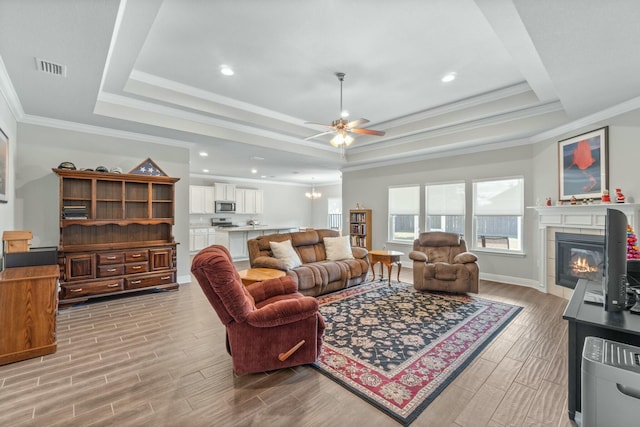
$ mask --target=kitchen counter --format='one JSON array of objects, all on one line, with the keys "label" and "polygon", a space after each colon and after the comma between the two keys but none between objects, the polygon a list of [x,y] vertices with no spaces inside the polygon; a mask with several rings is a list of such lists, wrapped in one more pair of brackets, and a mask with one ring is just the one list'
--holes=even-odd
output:
[{"label": "kitchen counter", "polygon": [[292,229],[297,229],[297,227],[277,226],[260,225],[256,226],[249,226],[227,227],[216,227],[216,231],[240,232],[253,231],[270,231],[287,230],[287,232]]},{"label": "kitchen counter", "polygon": [[216,227],[216,243],[227,247],[234,261],[249,259],[248,258],[247,240],[252,239],[265,234],[286,233],[290,232],[292,229],[297,230],[297,227],[277,226],[259,225],[257,226],[221,227]]}]

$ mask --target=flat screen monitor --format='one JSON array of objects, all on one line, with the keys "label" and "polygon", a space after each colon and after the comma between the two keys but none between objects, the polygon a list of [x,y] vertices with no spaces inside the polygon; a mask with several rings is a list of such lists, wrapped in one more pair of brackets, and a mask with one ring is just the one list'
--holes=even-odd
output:
[{"label": "flat screen monitor", "polygon": [[618,210],[609,208],[607,212],[605,226],[605,249],[603,283],[604,307],[605,311],[620,311],[624,310],[626,302],[627,270],[627,218],[624,213]]}]

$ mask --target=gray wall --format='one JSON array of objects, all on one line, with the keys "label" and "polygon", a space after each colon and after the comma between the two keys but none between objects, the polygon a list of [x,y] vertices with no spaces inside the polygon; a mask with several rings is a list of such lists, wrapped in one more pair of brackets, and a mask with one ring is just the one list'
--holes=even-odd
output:
[{"label": "gray wall", "polygon": [[[8,162],[9,174],[7,186],[7,203],[0,203],[0,237],[4,231],[15,230],[14,221],[14,215],[15,198],[14,194],[15,184],[15,165],[17,141],[16,134],[16,120],[11,112],[5,99],[0,91],[0,127],[9,140],[9,157]],[[3,250],[0,247],[0,252]]]},{"label": "gray wall", "polygon": [[32,229],[34,237],[32,241],[32,246],[57,246],[59,242],[59,224],[58,220],[59,198],[59,179],[51,170],[64,161],[71,161],[79,168],[93,168],[102,165],[108,168],[120,166],[126,173],[149,157],[169,176],[180,178],[175,187],[175,215],[174,238],[179,243],[177,254],[178,279],[181,283],[190,281],[188,214],[189,154],[188,149],[61,129],[20,123],[18,127],[18,136],[19,142],[16,163],[15,187],[16,191],[15,216],[15,229]]},{"label": "gray wall", "polygon": [[[372,209],[372,245],[374,249],[388,248],[406,253],[403,262],[406,266],[412,266],[407,256],[411,249],[410,245],[393,244],[387,241],[388,225],[388,187],[415,184],[423,188],[424,184],[462,180],[466,181],[467,207],[467,235],[471,230],[471,218],[472,208],[470,201],[472,193],[471,180],[476,179],[523,176],[525,180],[525,202],[527,206],[532,204],[531,187],[534,180],[531,157],[532,149],[530,145],[515,148],[435,159],[343,173],[343,212],[354,209],[358,203],[368,209]],[[521,284],[534,285],[529,282],[537,277],[536,260],[533,254],[533,243],[531,238],[535,213],[528,210],[525,214],[524,249],[525,255],[510,254],[506,255],[477,251],[483,276]],[[421,191],[421,217],[424,218],[424,191]],[[424,230],[424,224],[420,224],[420,229]],[[349,221],[345,215],[344,222]]]}]

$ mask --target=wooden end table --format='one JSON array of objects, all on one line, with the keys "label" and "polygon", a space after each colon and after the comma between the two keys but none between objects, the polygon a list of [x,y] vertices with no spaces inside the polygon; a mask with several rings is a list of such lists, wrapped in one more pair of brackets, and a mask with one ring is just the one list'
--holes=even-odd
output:
[{"label": "wooden end table", "polygon": [[253,283],[263,281],[269,279],[283,277],[287,274],[284,271],[275,269],[265,268],[252,268],[250,269],[242,270],[238,272],[242,281],[245,286]]},{"label": "wooden end table", "polygon": [[371,268],[373,275],[373,279],[375,282],[375,272],[374,267],[376,263],[381,263],[380,270],[380,280],[384,280],[383,273],[383,265],[386,265],[388,270],[388,284],[391,285],[391,273],[393,265],[398,265],[397,278],[398,282],[401,269],[401,265],[400,256],[405,254],[402,252],[390,250],[373,250],[369,252]]}]

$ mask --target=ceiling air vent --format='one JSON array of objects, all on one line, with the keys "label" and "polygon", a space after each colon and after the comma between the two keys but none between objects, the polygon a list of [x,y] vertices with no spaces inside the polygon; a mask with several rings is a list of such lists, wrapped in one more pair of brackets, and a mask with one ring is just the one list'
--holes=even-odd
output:
[{"label": "ceiling air vent", "polygon": [[58,76],[66,77],[66,70],[67,72],[66,66],[38,58],[35,57],[38,70],[45,73],[52,74]]}]

